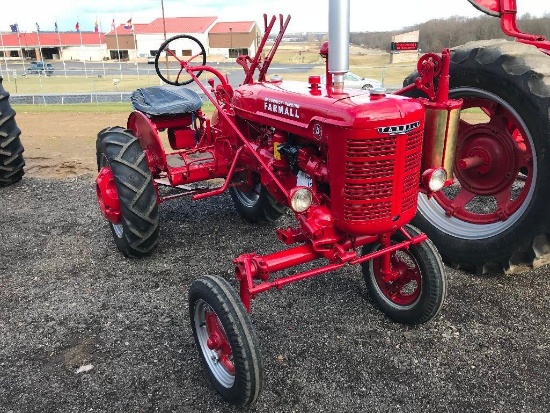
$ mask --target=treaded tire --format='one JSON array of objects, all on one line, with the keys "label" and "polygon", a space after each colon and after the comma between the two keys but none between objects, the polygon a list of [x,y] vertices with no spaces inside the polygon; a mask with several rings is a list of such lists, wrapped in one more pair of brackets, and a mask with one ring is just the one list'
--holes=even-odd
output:
[{"label": "treaded tire", "polygon": [[[399,262],[392,261],[392,267],[395,271],[399,271],[400,276],[394,283],[399,286],[400,279],[411,271],[420,279],[420,284],[415,280],[414,291],[409,291],[409,296],[400,294],[402,289],[390,291],[389,285],[384,282],[376,264],[382,258],[378,258],[362,263],[362,269],[370,300],[381,311],[394,321],[402,324],[413,325],[421,324],[430,320],[438,314],[442,307],[446,296],[446,279],[443,264],[439,254],[432,242],[429,239],[419,244],[411,245],[407,251],[395,251],[392,256]],[[380,249],[380,243],[363,246],[363,255]],[[401,242],[407,239],[401,232],[398,231],[392,235],[392,242]],[[418,236],[421,232],[410,224],[404,227],[411,236]],[[408,288],[406,283],[402,288]]]},{"label": "treaded tire", "polygon": [[[413,223],[423,230],[436,245],[445,261],[454,267],[477,273],[518,273],[550,262],[550,244],[547,236],[550,231],[550,214],[547,209],[550,198],[550,58],[535,47],[505,40],[474,41],[452,50],[450,87],[451,98],[480,98],[490,100],[503,107],[508,106],[516,122],[526,129],[526,139],[533,156],[530,187],[529,192],[522,204],[503,221],[487,224],[463,221],[454,217],[446,218],[442,209],[421,195],[419,199],[419,210]],[[404,85],[411,83],[415,77],[414,73],[405,80]]]},{"label": "treaded tire", "polygon": [[236,209],[240,216],[249,222],[253,223],[274,222],[284,214],[286,207],[277,201],[272,197],[264,186],[258,183],[255,189],[249,192],[245,192],[235,188],[230,188],[229,192],[234,203]]},{"label": "treaded tire", "polygon": [[[227,402],[240,406],[247,406],[253,404],[261,393],[263,382],[263,365],[257,337],[253,328],[250,317],[236,292],[226,280],[218,276],[203,276],[192,283],[189,290],[189,313],[194,337],[202,363],[213,386]],[[216,321],[216,331],[222,331],[224,347],[229,343],[231,356],[230,364],[232,373],[225,369],[222,358],[230,352],[222,349],[228,347],[210,348],[208,341],[212,336],[209,323],[205,321],[206,313],[213,315]]]},{"label": "treaded tire", "polygon": [[24,174],[24,167],[25,163],[22,155],[24,151],[20,138],[21,132],[16,123],[15,118],[16,113],[10,105],[9,100],[9,94],[4,88],[2,84],[3,78],[0,76],[0,187],[8,186],[20,180]]},{"label": "treaded tire", "polygon": [[114,177],[122,215],[122,223],[117,225],[110,223],[115,243],[120,251],[126,256],[135,258],[148,255],[158,243],[159,233],[159,217],[156,193],[152,176],[147,163],[145,154],[131,131],[120,127],[110,127],[99,132],[96,143],[98,171],[105,167],[110,167]]}]

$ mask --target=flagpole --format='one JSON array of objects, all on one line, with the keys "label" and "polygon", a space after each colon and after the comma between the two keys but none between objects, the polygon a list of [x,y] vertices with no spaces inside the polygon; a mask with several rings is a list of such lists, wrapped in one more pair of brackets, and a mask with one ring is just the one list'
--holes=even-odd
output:
[{"label": "flagpole", "polygon": [[118,28],[115,23],[115,18],[113,18],[113,21],[112,26],[114,26],[115,35],[116,39],[117,51],[117,56],[119,64],[119,69],[122,76],[122,69],[121,65],[120,52],[118,36]]},{"label": "flagpole", "polygon": [[96,26],[98,30],[97,32],[98,34],[98,38],[100,50],[100,54],[102,63],[103,71],[103,77],[107,76],[106,75],[105,66],[105,61],[104,56],[105,55],[101,56],[102,51],[101,42],[101,32],[102,32],[101,28],[101,24],[100,22],[98,27],[98,25],[97,16],[96,18]]},{"label": "flagpole", "polygon": [[[0,30],[0,41],[1,39],[3,53],[4,61],[6,69],[5,68],[7,76],[8,80],[9,82],[10,80],[9,70],[8,68],[6,56],[6,52],[4,43],[3,38],[3,34]],[[1,64],[0,66],[0,71],[1,69]],[[0,76],[1,78],[1,73]]]},{"label": "flagpole", "polygon": [[59,44],[59,49],[60,57],[62,61],[64,68],[64,74],[67,79],[66,64],[64,58],[62,49],[62,45],[60,35],[58,28],[57,21],[55,22],[55,26],[58,38]]},{"label": "flagpole", "polygon": [[[41,48],[40,37],[39,32],[40,32],[38,23],[36,23],[36,27],[37,31],[36,30],[38,42],[39,47],[39,51],[40,61],[44,63],[43,55],[42,52]],[[44,67],[44,74],[46,75],[47,72]]]},{"label": "flagpole", "polygon": [[136,56],[136,65],[138,80],[140,79],[139,68],[138,55],[137,40],[134,28],[134,24],[133,17],[132,18],[132,25],[131,25],[134,41],[135,50]]},{"label": "flagpole", "polygon": [[83,62],[84,66],[85,75],[86,79],[88,77],[87,75],[86,60],[82,58],[83,41],[82,38],[82,31],[79,24],[80,19],[78,17],[78,23],[77,21],[78,26],[78,30],[80,39],[80,57]]},{"label": "flagpole", "polygon": [[23,72],[26,73],[24,54],[23,49],[21,43],[21,39],[20,35],[19,26],[17,22],[16,21],[16,25],[18,40],[20,51],[20,57],[22,62],[23,68]]}]

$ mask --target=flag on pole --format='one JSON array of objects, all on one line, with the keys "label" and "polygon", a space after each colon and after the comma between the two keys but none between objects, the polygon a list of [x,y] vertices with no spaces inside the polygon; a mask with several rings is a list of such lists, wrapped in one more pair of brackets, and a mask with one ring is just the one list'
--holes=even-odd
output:
[{"label": "flag on pole", "polygon": [[80,28],[79,23],[78,21],[75,26],[75,30],[78,32],[80,32]]},{"label": "flag on pole", "polygon": [[129,19],[125,25],[124,28],[126,29],[130,29],[134,28],[132,26],[132,19]]},{"label": "flag on pole", "polygon": [[94,25],[94,29],[95,33],[98,33],[99,31],[99,25],[97,19],[96,20]]},{"label": "flag on pole", "polygon": [[16,33],[20,32],[19,31],[18,26],[18,24],[11,24],[10,26],[11,32]]},{"label": "flag on pole", "polygon": [[36,31],[39,32],[40,32],[40,27],[38,23],[35,23],[36,27]]},{"label": "flag on pole", "polygon": [[58,26],[57,22],[54,23],[55,31],[57,34],[58,32]]},{"label": "flag on pole", "polygon": [[115,19],[113,18],[111,28],[113,32],[116,28]]}]

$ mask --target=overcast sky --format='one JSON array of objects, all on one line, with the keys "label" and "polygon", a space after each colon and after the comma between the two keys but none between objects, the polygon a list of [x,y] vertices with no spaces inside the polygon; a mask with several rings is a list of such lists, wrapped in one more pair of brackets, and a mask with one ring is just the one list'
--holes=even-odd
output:
[{"label": "overcast sky", "polygon": [[[113,17],[118,25],[132,18],[134,23],[147,23],[161,16],[161,0],[93,0],[15,1],[9,0],[9,7],[3,6],[0,15],[0,31],[9,31],[9,24],[18,23],[21,31],[36,31],[35,23],[39,24],[42,31],[53,30],[56,20],[60,31],[75,30],[75,25],[78,20],[82,31],[93,30],[96,17],[103,31],[109,31]],[[269,17],[273,14],[291,14],[292,18],[287,32],[328,31],[328,0],[164,0],[165,17],[216,16],[222,21],[256,20],[263,30],[262,14],[267,13]],[[473,17],[482,14],[465,0],[351,0],[351,31],[384,31],[398,29],[436,18],[443,18],[455,15]],[[546,0],[517,0],[520,15],[527,12],[537,16],[550,14],[550,2]],[[4,5],[8,0],[1,0]]]}]

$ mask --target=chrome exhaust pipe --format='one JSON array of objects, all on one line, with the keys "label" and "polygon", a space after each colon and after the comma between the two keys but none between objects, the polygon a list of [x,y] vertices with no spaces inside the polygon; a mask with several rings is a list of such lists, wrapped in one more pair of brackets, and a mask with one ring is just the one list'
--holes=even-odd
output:
[{"label": "chrome exhaust pipe", "polygon": [[344,85],[344,76],[349,70],[349,52],[350,30],[350,0],[329,0],[329,44],[328,71],[332,76],[334,92],[342,92]]}]

